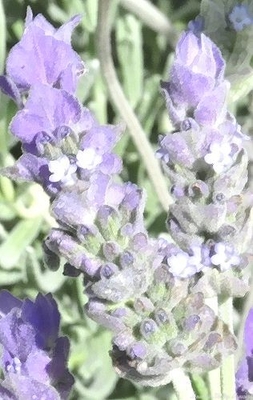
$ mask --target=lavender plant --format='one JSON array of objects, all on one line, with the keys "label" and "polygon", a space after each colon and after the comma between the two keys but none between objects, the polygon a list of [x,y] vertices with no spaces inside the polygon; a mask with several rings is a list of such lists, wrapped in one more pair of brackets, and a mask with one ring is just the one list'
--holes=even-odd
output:
[{"label": "lavender plant", "polygon": [[[121,181],[122,159],[112,151],[122,134],[122,125],[100,125],[89,108],[84,107],[75,94],[80,76],[87,72],[84,64],[71,45],[71,34],[81,18],[77,15],[56,30],[40,13],[35,18],[28,7],[23,36],[10,52],[6,64],[6,75],[0,78],[1,90],[15,101],[19,109],[10,124],[10,133],[22,143],[22,155],[13,165],[2,170],[2,174],[14,180],[35,182],[41,185],[50,198],[51,214],[57,223],[50,231],[43,243],[44,262],[53,271],[62,267],[65,277],[81,279],[86,297],[85,314],[112,333],[112,348],[110,355],[116,371],[120,376],[142,385],[159,387],[173,381],[179,399],[195,396],[186,376],[179,375],[188,385],[190,393],[180,389],[175,378],[180,369],[190,373],[202,374],[225,365],[225,359],[236,352],[236,341],[231,324],[211,306],[210,299],[218,298],[221,306],[233,297],[244,296],[248,289],[248,279],[245,269],[252,238],[252,221],[251,194],[247,188],[247,174],[248,160],[244,144],[249,138],[243,134],[235,118],[227,109],[228,81],[224,78],[225,62],[219,48],[193,24],[179,39],[170,73],[170,80],[161,84],[175,132],[159,136],[159,149],[156,154],[162,161],[164,172],[172,186],[171,194],[174,202],[169,208],[167,222],[169,237],[152,237],[146,228],[144,219],[145,191],[135,183]],[[65,338],[58,338],[59,315],[51,296],[38,296],[34,304],[28,301],[23,302],[2,291],[2,302],[6,302],[0,322],[3,326],[3,340],[5,375],[1,385],[4,399],[23,398],[17,392],[24,381],[28,388],[22,396],[44,395],[46,399],[67,398],[74,380],[66,368],[68,344]],[[32,346],[27,350],[21,336],[18,344],[7,334],[16,335],[11,319],[14,314],[30,333],[27,340]],[[230,368],[230,390],[223,373],[223,396],[235,397],[235,370]],[[45,301],[52,314],[51,323],[45,333],[45,313],[35,319],[34,312],[40,312]],[[38,375],[29,368],[29,357],[33,357],[33,352],[38,353]],[[109,3],[102,0],[99,4],[100,18],[109,8]],[[32,67],[38,58],[39,62],[36,71]],[[20,378],[12,383],[14,373]]]}]

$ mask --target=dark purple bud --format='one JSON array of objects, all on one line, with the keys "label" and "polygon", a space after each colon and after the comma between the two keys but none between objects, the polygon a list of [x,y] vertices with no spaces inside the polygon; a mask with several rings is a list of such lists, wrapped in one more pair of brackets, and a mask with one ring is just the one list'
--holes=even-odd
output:
[{"label": "dark purple bud", "polygon": [[185,188],[182,187],[177,185],[173,185],[171,188],[171,194],[177,198],[179,198],[185,196]]},{"label": "dark purple bud", "polygon": [[195,119],[190,118],[186,118],[186,119],[182,121],[181,126],[181,130],[183,131],[187,131],[193,128],[194,129],[195,129],[199,126],[198,125],[194,120]]},{"label": "dark purple bud", "polygon": [[112,207],[105,205],[101,207],[100,208],[97,215],[99,219],[103,220],[107,220],[108,218],[109,217],[115,213],[115,211]]},{"label": "dark purple bud", "polygon": [[78,239],[82,242],[83,240],[84,242],[86,238],[90,233],[90,228],[84,225],[79,225],[77,229],[77,235]]},{"label": "dark purple bud", "polygon": [[193,330],[200,320],[200,317],[197,315],[192,315],[190,316],[184,320],[183,326],[185,330],[189,331]]},{"label": "dark purple bud", "polygon": [[121,253],[120,260],[120,264],[123,269],[126,268],[134,263],[134,256],[129,251],[125,251],[122,255]]},{"label": "dark purple bud", "polygon": [[75,277],[76,277],[80,276],[81,272],[80,270],[75,268],[74,266],[69,263],[65,263],[63,273],[64,276]]},{"label": "dark purple bud", "polygon": [[113,261],[119,254],[121,249],[120,248],[118,244],[114,242],[106,242],[103,246],[103,253],[107,261]]},{"label": "dark purple bud", "polygon": [[145,248],[145,245],[146,247],[148,243],[148,239],[146,234],[142,233],[137,233],[132,239],[132,245],[134,250],[137,251],[143,248]]},{"label": "dark purple bud", "polygon": [[101,278],[103,277],[107,279],[109,279],[114,273],[118,271],[118,267],[114,264],[113,263],[109,263],[104,265],[103,265],[100,270],[100,274]]},{"label": "dark purple bud", "polygon": [[208,336],[208,338],[204,346],[204,349],[202,350],[208,351],[212,349],[217,343],[221,343],[222,341],[222,339],[220,334],[216,332],[211,332]]},{"label": "dark purple bud", "polygon": [[134,308],[138,315],[139,314],[146,314],[148,311],[149,313],[152,312],[154,310],[154,306],[150,299],[146,297],[143,296],[135,300],[134,304]]},{"label": "dark purple bud", "polygon": [[144,343],[140,342],[136,342],[127,349],[127,353],[130,358],[133,359],[139,358],[140,359],[144,359],[147,353],[146,347],[145,347]]},{"label": "dark purple bud", "polygon": [[219,193],[215,194],[215,195],[214,199],[213,199],[216,204],[216,202],[219,203],[224,204],[226,200],[226,198],[224,194],[222,193]]},{"label": "dark purple bud", "polygon": [[65,138],[71,134],[73,132],[71,128],[65,125],[63,125],[61,126],[56,128],[54,132],[54,136],[59,140],[61,140]]},{"label": "dark purple bud", "polygon": [[122,236],[126,236],[129,237],[133,235],[133,225],[129,223],[128,223],[122,227],[120,231],[120,232]]},{"label": "dark purple bud", "polygon": [[164,324],[169,321],[169,318],[167,312],[163,309],[159,309],[155,311],[155,319],[158,325],[160,325]]},{"label": "dark purple bud", "polygon": [[142,335],[145,339],[148,339],[151,335],[157,331],[158,327],[155,321],[151,319],[146,319],[141,323],[140,330],[140,331]]}]

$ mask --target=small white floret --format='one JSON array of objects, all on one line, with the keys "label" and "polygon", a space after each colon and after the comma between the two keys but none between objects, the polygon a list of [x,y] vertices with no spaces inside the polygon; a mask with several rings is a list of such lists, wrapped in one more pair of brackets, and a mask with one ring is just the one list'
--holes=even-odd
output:
[{"label": "small white floret", "polygon": [[212,165],[214,170],[216,173],[220,173],[224,171],[227,167],[231,166],[233,162],[233,158],[231,154],[232,153],[232,149],[230,144],[225,142],[226,143],[212,143],[209,148],[209,153],[205,155],[204,159],[206,163]]},{"label": "small white floret", "polygon": [[66,155],[62,155],[62,156],[55,160],[53,160],[49,161],[48,166],[49,170],[51,174],[49,178],[50,182],[60,182],[63,184],[67,185],[71,185],[75,183],[76,179],[76,178],[74,174],[77,170],[77,166],[76,165],[71,163],[69,159]]},{"label": "small white floret", "polygon": [[78,151],[76,157],[76,162],[77,166],[81,168],[90,170],[94,168],[102,162],[102,156],[96,153],[96,150],[93,148],[86,148],[86,149]]},{"label": "small white floret", "polygon": [[232,247],[223,243],[218,243],[214,245],[215,254],[210,258],[213,265],[218,266],[219,266],[221,271],[225,271],[229,269],[233,266],[239,265],[239,264],[241,260],[239,256],[235,253]]}]

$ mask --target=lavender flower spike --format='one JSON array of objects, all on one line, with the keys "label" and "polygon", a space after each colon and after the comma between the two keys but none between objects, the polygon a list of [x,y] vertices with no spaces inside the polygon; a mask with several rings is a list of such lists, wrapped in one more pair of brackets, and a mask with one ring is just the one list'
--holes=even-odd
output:
[{"label": "lavender flower spike", "polygon": [[172,185],[172,193],[176,201],[170,208],[167,221],[169,230],[176,244],[173,249],[168,249],[167,264],[173,275],[183,279],[190,277],[196,278],[197,285],[194,290],[203,292],[207,297],[222,293],[229,296],[243,296],[247,290],[247,282],[244,277],[243,269],[246,265],[246,257],[253,235],[253,212],[250,202],[244,201],[244,196],[248,196],[246,186],[248,177],[247,172],[248,158],[244,146],[244,140],[248,139],[242,132],[234,117],[227,111],[226,98],[229,85],[224,78],[225,63],[220,51],[212,41],[202,33],[195,35],[191,30],[183,34],[177,45],[175,60],[171,70],[170,81],[162,84],[162,89],[167,103],[169,115],[176,128],[174,132],[159,137],[160,148],[157,153],[163,164],[164,170]]},{"label": "lavender flower spike", "polygon": [[178,124],[188,117],[195,117],[196,122],[204,122],[208,124],[213,122],[223,110],[223,106],[228,88],[228,84],[224,82],[224,73],[225,63],[219,50],[208,37],[202,34],[198,37],[192,31],[183,33],[177,45],[175,59],[171,72],[171,80],[162,84],[170,116],[174,124]]},{"label": "lavender flower spike", "polygon": [[0,344],[3,348],[2,357],[0,365],[3,371],[4,378],[0,383],[0,398],[14,400],[25,399],[29,400],[36,399],[56,400],[67,399],[74,381],[66,366],[67,359],[69,351],[69,342],[67,337],[59,337],[59,329],[60,315],[55,302],[51,294],[45,296],[38,294],[34,303],[28,299],[22,301],[16,298],[3,289],[0,293]]},{"label": "lavender flower spike", "polygon": [[80,21],[81,17],[77,15],[57,30],[40,14],[34,18],[31,10],[28,6],[24,33],[20,41],[12,48],[7,59],[6,66],[7,75],[11,78],[21,92],[25,92],[29,90],[31,86],[40,83],[46,84],[64,89],[71,93],[75,91],[78,77],[85,71],[84,65],[79,55],[72,49],[70,39],[73,30]]}]

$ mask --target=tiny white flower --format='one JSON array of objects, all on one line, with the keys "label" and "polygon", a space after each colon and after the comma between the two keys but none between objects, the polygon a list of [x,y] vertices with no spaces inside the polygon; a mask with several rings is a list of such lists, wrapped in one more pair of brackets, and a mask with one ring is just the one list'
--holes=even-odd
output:
[{"label": "tiny white flower", "polygon": [[212,165],[214,170],[217,174],[222,172],[229,166],[233,163],[233,158],[231,154],[232,149],[230,144],[228,143],[212,143],[209,148],[209,153],[205,155],[204,159],[206,163]]},{"label": "tiny white flower", "polygon": [[86,148],[86,149],[78,151],[76,157],[76,162],[77,166],[81,168],[90,170],[94,168],[102,162],[102,156],[98,154],[96,154],[96,150],[93,148]]},{"label": "tiny white flower", "polygon": [[69,159],[66,155],[62,155],[62,156],[55,160],[53,160],[49,161],[48,166],[49,170],[51,174],[49,178],[50,182],[61,182],[61,183],[66,185],[70,185],[74,184],[76,179],[73,175],[76,171],[77,167],[75,164],[70,163]]},{"label": "tiny white flower", "polygon": [[214,245],[215,254],[210,258],[213,265],[218,266],[219,266],[221,271],[225,271],[234,266],[238,265],[240,262],[240,258],[237,254],[236,255],[232,246],[226,245],[223,243],[218,243]]},{"label": "tiny white flower", "polygon": [[236,5],[231,12],[228,17],[233,26],[233,28],[237,31],[242,31],[245,27],[250,25],[253,24],[253,18],[249,13],[248,7],[246,5],[240,4],[242,5]]},{"label": "tiny white flower", "polygon": [[201,247],[196,245],[192,245],[191,248],[193,254],[191,255],[189,255],[189,265],[193,266],[195,267],[195,271],[196,273],[202,270],[203,265],[202,264],[202,254]]},{"label": "tiny white flower", "polygon": [[193,275],[197,272],[195,266],[190,264],[189,261],[189,256],[188,254],[184,252],[180,252],[180,253],[171,256],[167,258],[168,266],[170,267],[169,269],[172,274],[173,275],[180,278],[187,278]]}]

